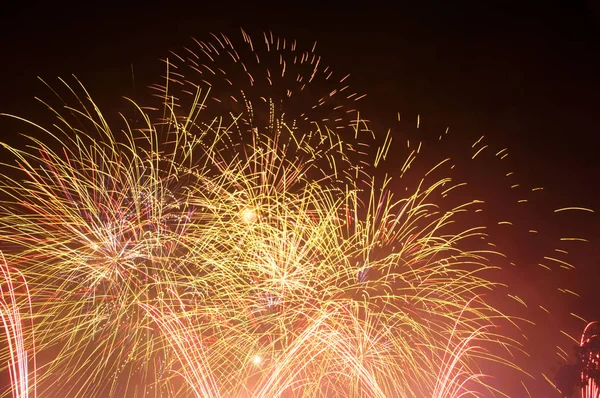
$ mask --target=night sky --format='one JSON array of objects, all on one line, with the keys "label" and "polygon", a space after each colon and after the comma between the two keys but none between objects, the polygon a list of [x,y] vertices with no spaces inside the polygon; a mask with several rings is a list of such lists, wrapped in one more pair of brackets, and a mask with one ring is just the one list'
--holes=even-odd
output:
[{"label": "night sky", "polygon": [[[350,85],[367,96],[359,107],[376,125],[386,130],[400,111],[405,122],[398,132],[415,124],[419,113],[423,132],[438,136],[448,125],[454,141],[468,146],[483,134],[495,145],[508,147],[510,167],[524,185],[546,188],[535,206],[525,215],[516,215],[520,223],[535,225],[551,234],[582,236],[591,242],[573,249],[569,258],[578,270],[563,277],[562,286],[578,291],[583,299],[562,298],[556,290],[548,305],[567,315],[535,319],[540,336],[548,329],[562,329],[576,336],[585,324],[568,315],[571,311],[589,320],[600,319],[600,226],[597,213],[550,214],[554,208],[577,205],[600,211],[599,179],[600,171],[598,114],[600,86],[600,8],[594,1],[564,1],[564,6],[529,4],[493,6],[493,2],[471,2],[450,6],[443,2],[420,5],[399,5],[389,9],[373,9],[366,5],[325,6],[278,3],[259,8],[229,4],[194,5],[110,6],[101,3],[61,6],[56,3],[36,2],[4,8],[0,13],[0,111],[36,118],[41,108],[33,98],[50,94],[36,77],[55,83],[55,77],[76,74],[104,110],[123,96],[136,97],[160,76],[164,65],[157,60],[189,43],[192,36],[202,40],[215,31],[237,36],[240,27],[255,35],[270,30],[275,34],[305,42],[318,41],[317,52],[337,71],[351,73]],[[506,234],[499,240],[522,267],[511,275],[510,284],[535,296],[540,275],[529,247],[515,235]],[[7,143],[18,143],[16,124],[0,119],[0,138]],[[545,347],[532,348],[533,366],[544,367],[549,376],[558,365],[534,361]],[[475,180],[486,180],[486,170],[465,170]],[[535,397],[548,396],[550,390],[534,386],[530,389]],[[546,347],[551,359],[555,349],[552,345]],[[496,180],[484,182],[483,186],[494,185]]]}]

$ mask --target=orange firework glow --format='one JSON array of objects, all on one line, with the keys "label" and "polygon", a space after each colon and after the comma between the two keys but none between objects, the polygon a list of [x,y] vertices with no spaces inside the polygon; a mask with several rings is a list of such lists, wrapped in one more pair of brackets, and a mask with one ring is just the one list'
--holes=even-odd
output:
[{"label": "orange firework glow", "polygon": [[[5,145],[15,161],[6,165],[0,188],[5,198],[0,207],[0,244],[8,263],[26,279],[33,298],[9,286],[2,312],[10,347],[4,352],[17,396],[108,397],[445,397],[504,395],[501,387],[491,383],[486,367],[500,365],[529,377],[513,360],[521,349],[518,316],[504,313],[487,297],[502,286],[488,277],[503,271],[494,263],[502,255],[488,243],[486,229],[464,216],[480,212],[482,201],[469,197],[465,184],[450,177],[451,162],[443,160],[414,177],[423,144],[408,141],[408,156],[400,162],[401,177],[375,177],[374,169],[399,157],[390,155],[392,135],[375,136],[368,121],[361,119],[356,108],[360,96],[346,85],[347,76],[335,74],[310,47],[267,34],[257,42],[244,32],[239,45],[223,34],[169,56],[163,84],[151,87],[156,100],[149,106],[136,105],[136,117],[115,124],[101,112],[81,83],[63,84],[56,92],[62,104],[48,107],[57,119],[51,128],[20,119],[42,132],[42,139],[31,136],[25,150]],[[33,330],[23,329],[17,308],[26,308]],[[487,146],[478,141],[473,149],[479,160]],[[34,353],[42,359],[28,371]]]}]

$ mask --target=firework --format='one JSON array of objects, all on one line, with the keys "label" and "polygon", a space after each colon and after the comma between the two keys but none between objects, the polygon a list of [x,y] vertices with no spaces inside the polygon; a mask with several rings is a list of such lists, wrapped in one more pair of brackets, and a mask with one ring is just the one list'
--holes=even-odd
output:
[{"label": "firework", "polygon": [[[462,229],[455,223],[479,201],[451,204],[445,197],[461,184],[444,175],[445,162],[435,165],[402,193],[394,189],[394,179],[373,177],[374,168],[388,156],[390,135],[380,147],[368,149],[374,141],[367,121],[361,120],[354,106],[358,96],[311,50],[300,50],[295,43],[266,34],[263,42],[255,42],[244,32],[241,47],[222,34],[168,59],[164,84],[152,87],[160,104],[146,107],[135,105],[137,114],[114,129],[79,82],[63,86],[72,99],[50,109],[59,119],[52,130],[27,122],[43,131],[44,139],[30,137],[27,151],[4,145],[16,159],[7,168],[0,186],[6,198],[0,209],[1,241],[9,263],[23,274],[32,292],[31,312],[39,358],[35,386],[42,396],[89,397],[195,396],[202,397],[359,396],[446,397],[503,393],[488,383],[482,367],[491,362],[517,368],[509,359],[520,343],[496,331],[499,324],[513,325],[514,319],[494,308],[484,297],[498,285],[487,278],[497,253],[481,247],[484,229],[474,224]],[[409,155],[401,172],[408,171],[422,145]],[[25,385],[22,395],[33,389]]]},{"label": "firework", "polygon": [[[0,252],[1,259],[0,266],[3,282],[0,286],[0,315],[7,341],[8,361],[7,365],[10,377],[13,398],[25,398],[29,396],[30,389],[36,396],[36,376],[35,345],[33,341],[33,331],[25,329],[25,334],[22,317],[17,298],[17,292],[20,286],[25,292],[24,296],[28,299],[29,309],[31,314],[31,302],[28,287],[19,271],[15,271],[8,266],[4,258]],[[33,366],[33,370],[30,376],[29,367],[30,362]],[[26,349],[31,346],[31,350]]]},{"label": "firework", "polygon": [[580,342],[580,351],[579,355],[581,375],[580,374],[581,387],[581,398],[596,398],[600,397],[599,375],[600,371],[600,345],[598,342],[600,338],[599,329],[599,323],[597,321],[588,323],[583,331]]}]

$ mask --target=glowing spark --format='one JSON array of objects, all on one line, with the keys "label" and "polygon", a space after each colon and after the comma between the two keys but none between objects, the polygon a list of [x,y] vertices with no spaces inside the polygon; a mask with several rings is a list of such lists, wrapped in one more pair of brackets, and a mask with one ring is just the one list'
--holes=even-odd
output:
[{"label": "glowing spark", "polygon": [[241,215],[242,219],[245,223],[251,224],[257,221],[257,215],[255,211],[247,208],[243,210]]}]

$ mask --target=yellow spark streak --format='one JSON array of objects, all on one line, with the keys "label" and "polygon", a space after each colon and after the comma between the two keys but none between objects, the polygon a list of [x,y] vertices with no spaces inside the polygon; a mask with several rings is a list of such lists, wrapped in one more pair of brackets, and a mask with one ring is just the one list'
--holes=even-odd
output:
[{"label": "yellow spark streak", "polygon": [[559,263],[567,267],[567,269],[574,269],[575,267],[569,263],[566,262],[552,257],[549,257],[545,256],[544,259],[545,259]]},{"label": "yellow spark streak", "polygon": [[565,208],[561,208],[554,210],[555,213],[565,211],[577,210],[582,211],[593,213],[594,213],[594,211],[590,209],[582,207],[563,207]]},{"label": "yellow spark streak", "polygon": [[586,324],[590,323],[589,322],[589,321],[578,315],[574,313],[571,313],[569,314],[576,318],[582,321]]},{"label": "yellow spark streak", "polygon": [[564,237],[559,239],[562,241],[576,241],[585,242],[589,242],[588,240],[584,238],[574,237]]},{"label": "yellow spark streak", "polygon": [[476,159],[474,158],[485,149],[489,146],[487,145],[486,145],[482,147],[472,156],[472,159]]},{"label": "yellow spark streak", "polygon": [[571,336],[563,330],[560,330],[560,334],[561,333],[567,337],[571,340],[576,344],[579,344],[579,341]]}]

